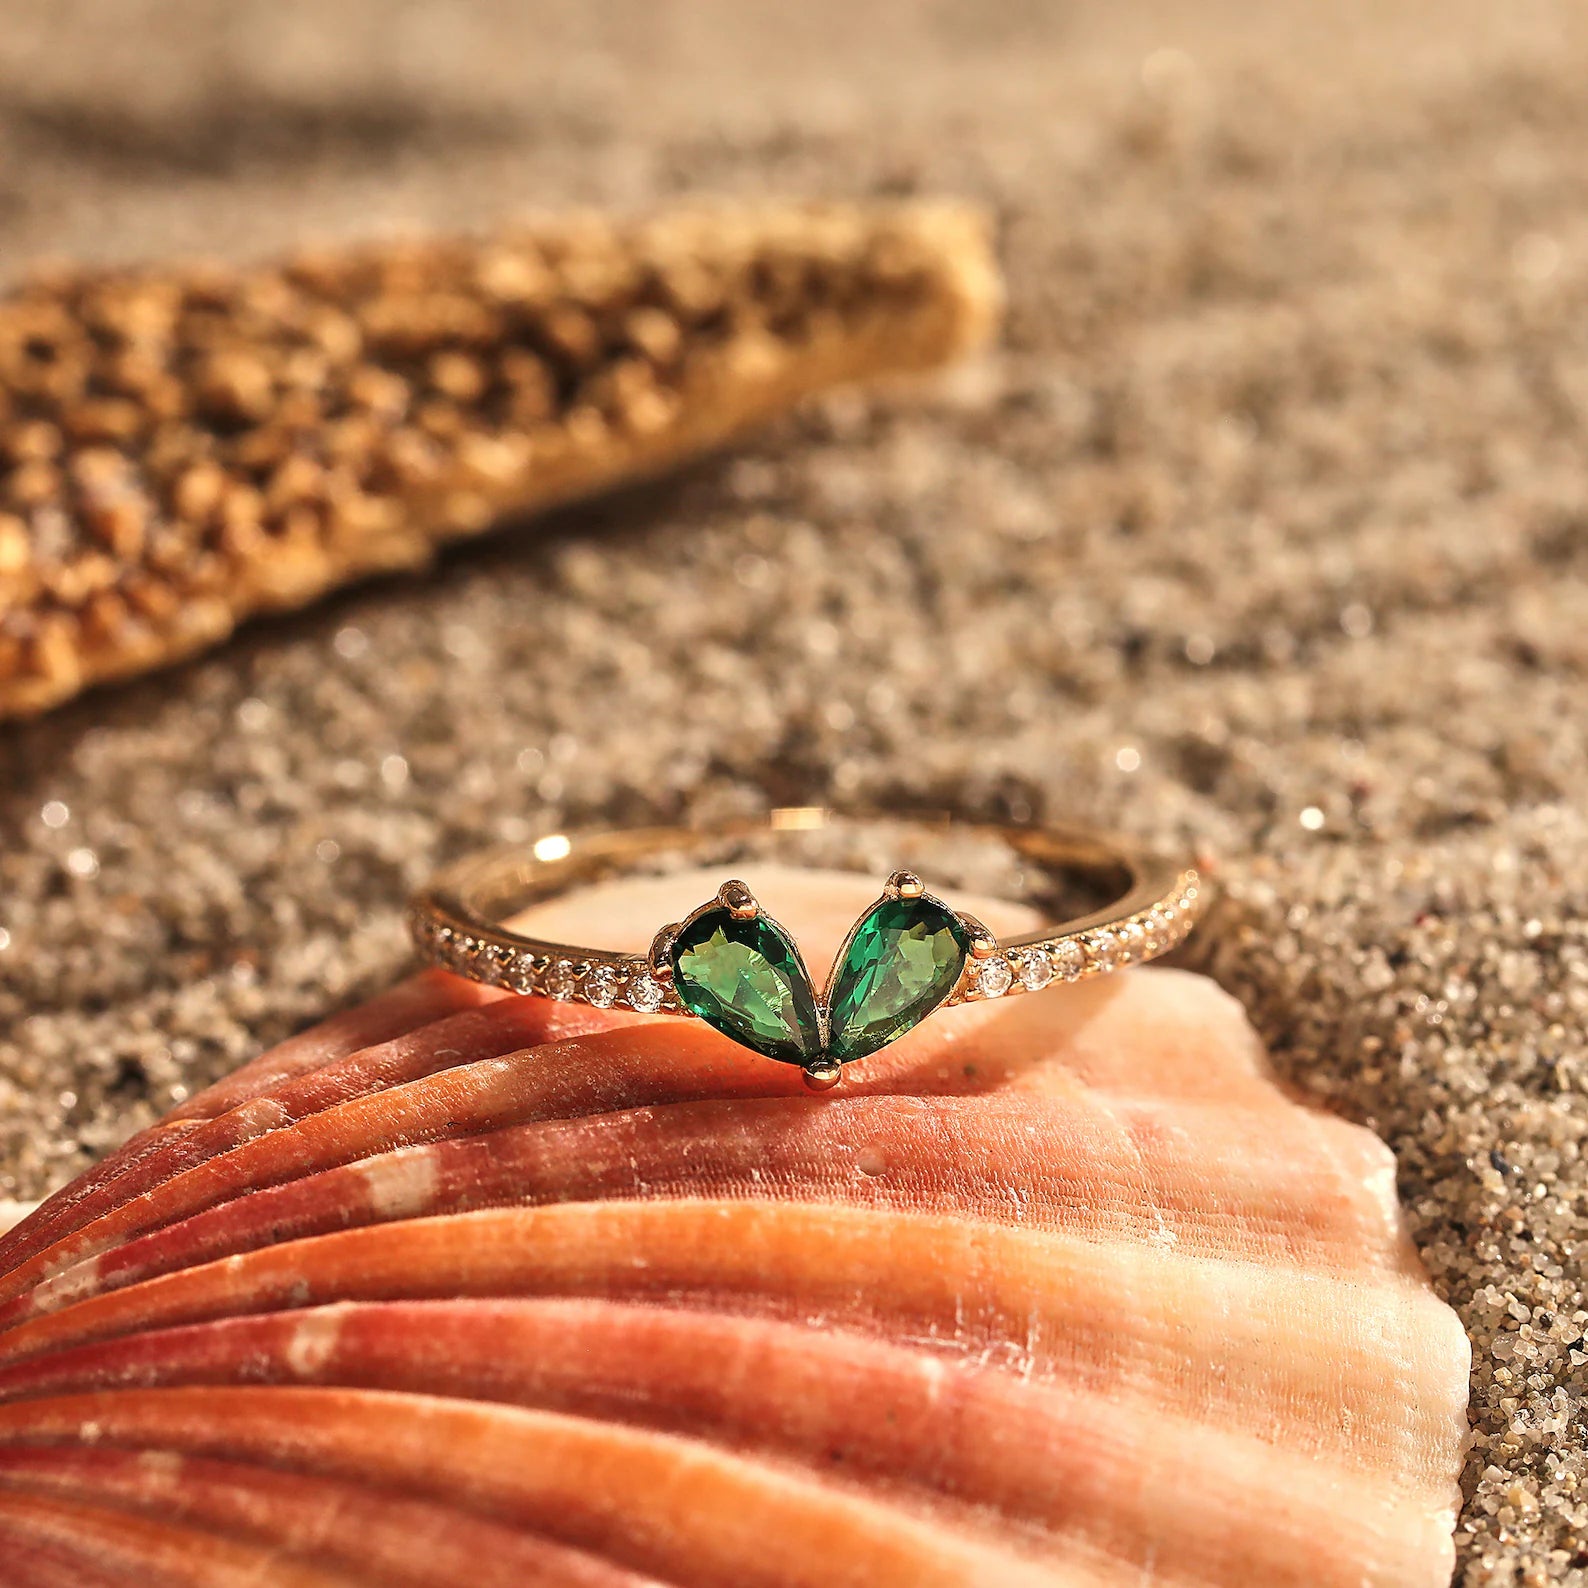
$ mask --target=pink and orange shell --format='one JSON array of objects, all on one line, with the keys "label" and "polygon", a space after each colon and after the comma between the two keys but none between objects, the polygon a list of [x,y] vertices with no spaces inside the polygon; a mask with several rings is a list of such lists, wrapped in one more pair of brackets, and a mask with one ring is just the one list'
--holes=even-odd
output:
[{"label": "pink and orange shell", "polygon": [[[0,1240],[0,1580],[9,1588],[164,1584],[843,1588],[1126,1584],[1434,1588],[1449,1580],[1469,1349],[1453,1315],[1429,1290],[1400,1226],[1390,1154],[1368,1132],[1294,1103],[1276,1084],[1242,1012],[1210,982],[1177,970],[1139,969],[1031,997],[943,1012],[815,1098],[792,1068],[756,1059],[701,1024],[512,997],[432,971],[267,1053],[140,1135]],[[831,878],[786,876],[757,887],[807,944],[835,944],[859,896]],[[581,927],[630,921],[620,889],[582,909]]]}]

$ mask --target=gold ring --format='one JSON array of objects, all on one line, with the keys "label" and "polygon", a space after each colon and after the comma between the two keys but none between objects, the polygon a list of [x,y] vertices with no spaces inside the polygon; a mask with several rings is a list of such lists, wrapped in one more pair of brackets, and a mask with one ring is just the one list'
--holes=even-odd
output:
[{"label": "gold ring", "polygon": [[[1202,895],[1197,872],[1102,834],[1061,826],[963,823],[939,817],[852,815],[801,806],[773,811],[764,819],[705,829],[666,827],[548,835],[533,844],[485,854],[448,869],[414,899],[411,920],[414,939],[425,959],[452,972],[517,994],[702,1019],[762,1057],[799,1065],[813,1090],[836,1085],[844,1065],[883,1048],[940,1008],[1034,992],[1158,957],[1180,942],[1194,925]],[[780,833],[817,831],[876,821],[1001,841],[1014,856],[1060,886],[1088,885],[1107,898],[1099,907],[1002,942],[977,920],[928,892],[916,871],[897,868],[851,929],[819,995],[791,935],[765,911],[744,882],[731,878],[682,921],[661,927],[645,955],[540,940],[500,924],[534,903],[656,860]]]}]

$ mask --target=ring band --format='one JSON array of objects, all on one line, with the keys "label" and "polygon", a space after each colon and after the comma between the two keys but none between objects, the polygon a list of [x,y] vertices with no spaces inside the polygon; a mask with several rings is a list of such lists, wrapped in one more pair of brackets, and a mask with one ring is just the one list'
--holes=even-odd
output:
[{"label": "ring band", "polygon": [[[529,846],[487,853],[448,869],[415,898],[410,918],[414,939],[424,959],[457,974],[523,995],[703,1019],[762,1056],[799,1065],[815,1090],[837,1084],[842,1065],[877,1051],[939,1008],[1037,991],[1156,958],[1178,944],[1196,922],[1201,896],[1197,872],[1101,834],[1059,826],[962,823],[927,817],[851,817],[817,808],[773,810],[765,819],[706,830],[670,827],[550,835]],[[683,921],[660,928],[646,956],[547,941],[513,931],[500,924],[530,905],[668,854],[768,833],[815,830],[877,819],[1002,841],[1013,854],[1058,881],[1082,879],[1108,890],[1112,903],[1001,942],[978,921],[928,893],[914,871],[896,869],[852,929],[819,996],[790,935],[764,911],[745,883],[732,878]]]}]

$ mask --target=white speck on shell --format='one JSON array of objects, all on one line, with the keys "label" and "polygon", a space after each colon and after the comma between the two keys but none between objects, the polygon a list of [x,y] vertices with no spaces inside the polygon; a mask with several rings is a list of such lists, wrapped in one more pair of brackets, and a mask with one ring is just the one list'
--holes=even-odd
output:
[{"label": "white speck on shell", "polygon": [[262,1096],[240,1106],[231,1112],[230,1121],[243,1127],[243,1139],[250,1139],[282,1128],[291,1122],[287,1111],[276,1099]]},{"label": "white speck on shell", "polygon": [[373,1158],[357,1167],[365,1183],[372,1209],[384,1217],[396,1219],[415,1215],[427,1211],[433,1203],[438,1184],[438,1176],[433,1149],[428,1146],[402,1149]]},{"label": "white speck on shell", "polygon": [[80,1261],[70,1263],[51,1272],[37,1285],[32,1294],[32,1303],[35,1311],[41,1313],[58,1310],[99,1291],[100,1260],[96,1255]]},{"label": "white speck on shell", "polygon": [[300,1378],[313,1378],[324,1367],[334,1352],[340,1334],[341,1318],[339,1309],[332,1308],[309,1312],[297,1323],[285,1348],[285,1359],[292,1372]]}]

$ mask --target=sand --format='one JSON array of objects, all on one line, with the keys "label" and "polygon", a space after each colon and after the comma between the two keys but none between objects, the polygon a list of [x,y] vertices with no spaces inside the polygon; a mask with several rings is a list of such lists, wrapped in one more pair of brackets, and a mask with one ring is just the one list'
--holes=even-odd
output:
[{"label": "sand", "polygon": [[1228,895],[1192,957],[1243,997],[1287,1076],[1392,1144],[1417,1246],[1475,1341],[1474,1436],[1459,1543],[1466,1585],[1588,1583],[1587,1315],[1579,1233],[1587,1207],[1588,787],[1588,163],[1588,18],[1570,4],[1043,7],[1014,0],[968,7],[442,6],[25,2],[0,38],[0,260],[252,253],[308,238],[484,223],[536,206],[649,206],[677,194],[949,192],[996,214],[1012,303],[1000,353],[925,395],[840,399],[681,479],[506,533],[419,580],[372,585],[152,681],[92,695],[44,722],[0,734],[0,1198],[37,1196],[247,1053],[398,973],[402,898],[439,859],[557,822],[738,809],[766,800],[936,794],[969,809],[1097,817],[1201,851]]}]

